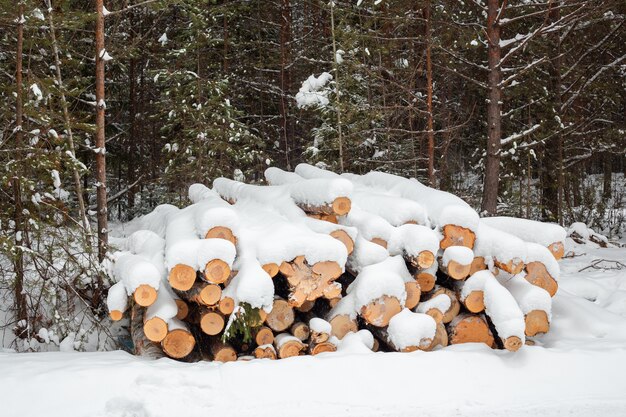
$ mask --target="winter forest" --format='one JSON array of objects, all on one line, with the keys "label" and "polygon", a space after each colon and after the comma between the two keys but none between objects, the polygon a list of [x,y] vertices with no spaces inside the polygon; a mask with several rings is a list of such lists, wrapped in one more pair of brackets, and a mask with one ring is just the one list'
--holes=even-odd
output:
[{"label": "winter forest", "polygon": [[[27,391],[48,389],[39,373],[62,383],[43,398],[53,405],[104,381],[112,385],[85,401],[74,400],[72,412],[59,403],[59,415],[168,416],[189,405],[188,416],[205,415],[209,407],[224,415],[358,415],[413,415],[410,375],[433,375],[432,388],[424,387],[421,415],[497,416],[500,408],[512,406],[511,416],[625,415],[626,341],[626,3],[619,0],[89,0],[0,0],[0,390],[13,393],[7,417],[49,413],[43,404],[21,411]],[[405,377],[369,393],[350,392],[331,401],[323,388],[337,369],[345,369],[345,383],[380,385],[382,372]],[[476,386],[438,390],[459,367],[479,374]],[[269,400],[272,390],[254,385],[268,373],[281,380],[283,405]],[[522,392],[514,398],[495,381],[504,375]],[[557,382],[563,405],[552,404],[547,381]],[[183,390],[176,381],[206,389],[210,400]],[[292,386],[294,371],[311,377],[302,387]],[[83,388],[71,373],[88,374]],[[100,352],[90,358],[76,352]]]}]

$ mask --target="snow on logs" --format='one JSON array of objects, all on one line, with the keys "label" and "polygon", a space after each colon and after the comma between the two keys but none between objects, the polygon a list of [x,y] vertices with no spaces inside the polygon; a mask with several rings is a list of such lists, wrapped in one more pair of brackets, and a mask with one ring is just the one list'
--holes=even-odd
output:
[{"label": "snow on logs", "polygon": [[494,228],[511,234],[525,241],[539,244],[549,249],[549,250],[556,260],[561,259],[564,254],[564,244],[567,232],[564,228],[556,224],[546,223],[525,219],[506,217],[491,217],[480,220],[486,224]]},{"label": "snow on logs", "polygon": [[[264,173],[271,186],[251,185],[223,178],[215,179],[213,189],[197,183],[189,188],[190,205],[181,209],[167,205],[158,206],[153,212],[133,221],[130,230],[138,230],[126,239],[115,241],[121,251],[110,256],[112,282],[106,302],[111,320],[119,321],[130,308],[131,334],[137,353],[158,357],[163,355],[186,361],[205,359],[224,362],[257,358],[275,359],[332,352],[425,351],[461,343],[483,343],[491,347],[516,351],[526,340],[550,330],[552,296],[557,291],[559,272],[553,242],[563,237],[557,226],[541,237],[540,223],[526,221],[481,219],[459,197],[423,186],[419,182],[382,173],[340,175],[308,165],[299,165],[294,173],[270,168]],[[529,236],[522,224],[536,230]]]}]

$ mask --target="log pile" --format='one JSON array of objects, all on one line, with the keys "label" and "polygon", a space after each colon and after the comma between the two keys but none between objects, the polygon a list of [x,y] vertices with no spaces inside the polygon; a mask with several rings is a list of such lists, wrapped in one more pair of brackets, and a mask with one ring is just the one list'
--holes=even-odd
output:
[{"label": "log pile", "polygon": [[189,188],[190,205],[182,209],[165,204],[132,223],[134,234],[114,242],[118,251],[111,254],[107,268],[113,282],[107,297],[110,319],[118,322],[128,313],[130,331],[137,354],[191,361],[199,360],[228,361],[256,358],[281,359],[302,355],[315,355],[357,345],[359,349],[408,352],[418,350],[426,351],[458,343],[483,343],[491,347],[516,351],[530,338],[550,330],[551,298],[556,292],[565,231],[558,226],[511,218],[480,219],[474,210],[457,196],[424,186],[417,181],[375,171],[365,175],[337,174],[301,163],[293,173],[270,167],[265,174],[268,185],[252,185],[218,177],[211,189],[196,183]]}]

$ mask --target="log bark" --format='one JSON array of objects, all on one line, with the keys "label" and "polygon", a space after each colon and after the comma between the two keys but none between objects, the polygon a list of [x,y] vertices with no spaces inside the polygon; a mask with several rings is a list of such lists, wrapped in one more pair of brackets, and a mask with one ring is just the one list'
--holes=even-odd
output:
[{"label": "log bark", "polygon": [[163,357],[164,353],[161,348],[150,341],[146,336],[144,332],[143,321],[144,310],[138,304],[133,304],[131,311],[131,315],[130,332],[135,355],[153,358],[156,359]]},{"label": "log bark", "polygon": [[189,307],[187,303],[183,300],[177,299],[175,300],[178,310],[178,312],[176,316],[177,319],[182,320],[186,319],[189,313]]}]

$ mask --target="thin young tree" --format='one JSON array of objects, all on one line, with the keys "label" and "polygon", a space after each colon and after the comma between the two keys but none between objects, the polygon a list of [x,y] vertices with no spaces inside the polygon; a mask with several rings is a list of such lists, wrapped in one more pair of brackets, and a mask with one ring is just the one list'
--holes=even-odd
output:
[{"label": "thin young tree", "polygon": [[104,9],[103,0],[95,0],[97,16],[95,31],[96,55],[95,61],[96,65],[95,83],[96,93],[96,165],[97,197],[98,251],[99,261],[104,260],[106,254],[108,243],[107,202],[106,175],[106,154],[105,131],[105,111],[106,107],[105,96],[105,63],[108,56],[105,48],[104,35]]}]

